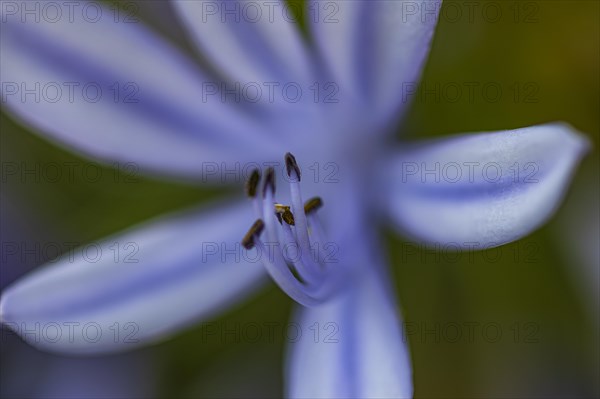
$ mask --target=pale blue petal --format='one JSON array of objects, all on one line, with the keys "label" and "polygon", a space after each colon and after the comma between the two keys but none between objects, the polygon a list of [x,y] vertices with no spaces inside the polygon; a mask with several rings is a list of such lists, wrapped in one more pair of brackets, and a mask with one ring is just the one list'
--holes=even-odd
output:
[{"label": "pale blue petal", "polygon": [[412,377],[409,354],[402,332],[400,315],[385,279],[390,279],[387,275],[380,275],[376,264],[365,264],[364,275],[353,282],[342,296],[317,307],[299,308],[296,319],[288,331],[301,331],[299,338],[289,332],[289,352],[287,362],[287,394],[291,398],[412,398]]},{"label": "pale blue petal", "polygon": [[300,35],[299,24],[294,18],[286,2],[281,0],[262,2],[254,2],[234,0],[200,1],[175,0],[172,3],[187,26],[201,50],[235,83],[244,84],[248,82],[256,83],[267,90],[263,83],[273,82],[281,86],[291,82],[299,83],[307,90],[305,84],[311,75],[311,60]]},{"label": "pale blue petal", "polygon": [[381,184],[383,205],[403,232],[416,239],[431,244],[452,244],[461,247],[483,248],[497,246],[520,238],[543,224],[556,210],[565,194],[576,167],[589,146],[586,139],[566,124],[553,123],[507,131],[456,136],[426,145],[408,148],[394,156],[383,166]]},{"label": "pale blue petal", "polygon": [[[208,162],[228,162],[250,160],[249,150],[256,150],[252,160],[260,158],[269,146],[269,142],[261,142],[261,130],[230,102],[222,101],[219,95],[207,95],[217,85],[179,51],[138,22],[115,21],[115,12],[95,3],[79,2],[71,4],[76,9],[70,15],[65,5],[63,17],[54,22],[45,17],[35,21],[35,14],[22,21],[21,13],[12,14],[9,7],[3,7],[0,63],[2,87],[2,101],[9,111],[31,127],[73,149],[101,160],[139,163],[141,167],[157,172],[199,176]],[[117,18],[126,18],[124,13]]]},{"label": "pale blue petal", "polygon": [[343,93],[352,93],[349,97],[362,98],[364,107],[370,110],[376,118],[388,118],[392,112],[397,110],[404,100],[403,91],[415,88],[428,53],[442,0],[412,1],[391,1],[387,0],[353,1],[338,0],[334,1],[311,0],[309,6],[309,26],[321,55],[332,74],[333,80],[339,84]]},{"label": "pale blue petal", "polygon": [[[214,315],[240,300],[264,281],[266,275],[260,261],[251,261],[250,254],[241,251],[239,242],[252,221],[252,211],[247,203],[210,210],[191,211],[158,219],[120,235],[67,252],[58,262],[41,267],[4,290],[0,303],[0,314],[3,323],[18,332],[31,344],[49,351],[80,354],[127,350],[143,344],[160,340],[195,322]],[[41,333],[25,333],[36,329],[37,325]],[[45,325],[49,332],[44,334]]]}]

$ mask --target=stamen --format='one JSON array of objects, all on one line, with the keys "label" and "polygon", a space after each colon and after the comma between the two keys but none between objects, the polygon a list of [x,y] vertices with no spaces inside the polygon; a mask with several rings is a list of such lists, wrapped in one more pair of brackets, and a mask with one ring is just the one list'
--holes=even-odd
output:
[{"label": "stamen", "polygon": [[[253,170],[246,184],[246,193],[253,201],[258,218],[244,237],[241,243],[248,250],[256,247],[263,256],[263,262],[268,272],[278,285],[293,299],[307,306],[317,305],[331,295],[342,282],[342,275],[336,270],[328,268],[321,253],[324,235],[317,216],[317,210],[323,206],[323,201],[318,197],[312,198],[303,205],[300,187],[301,172],[295,158],[290,152],[285,157],[286,169],[289,179],[291,198],[291,206],[275,202],[275,170],[271,167],[265,170],[262,184],[262,196],[257,193],[262,174],[257,170]],[[291,247],[295,247],[299,250],[296,257],[285,251]],[[311,247],[317,244],[317,258],[313,257]],[[263,241],[260,237],[264,229]],[[276,219],[282,227],[277,226]]]},{"label": "stamen", "polygon": [[259,237],[262,232],[264,228],[264,223],[261,219],[257,219],[243,238],[241,244],[248,250],[252,249],[255,245],[255,237]]},{"label": "stamen", "polygon": [[[315,272],[319,269],[313,260],[310,251],[310,242],[308,232],[308,227],[303,205],[302,200],[299,181],[300,181],[299,169],[296,162],[295,157],[288,152],[285,157],[287,167],[290,178],[290,191],[292,203],[292,208],[295,221],[295,230],[302,257],[313,270]],[[296,173],[296,177],[295,179],[292,172]]]},{"label": "stamen", "polygon": [[267,189],[268,190],[274,195],[275,191],[275,172],[273,167],[269,167],[265,172],[265,179],[263,189],[263,197],[265,197],[267,193]]},{"label": "stamen", "polygon": [[283,220],[284,221],[289,225],[294,226],[295,224],[294,216],[293,216],[292,212],[288,210],[289,211],[284,212],[281,216]]},{"label": "stamen", "polygon": [[294,171],[296,175],[297,180],[300,181],[301,179],[301,174],[300,169],[297,163],[295,157],[289,152],[285,154],[285,160],[287,173],[289,177],[292,177],[292,171]]},{"label": "stamen", "polygon": [[323,202],[321,198],[319,197],[314,197],[307,201],[304,206],[304,211],[306,215],[308,215],[314,212],[315,212],[323,206]]},{"label": "stamen", "polygon": [[274,204],[275,210],[275,212],[278,213],[282,214],[283,213],[290,210],[290,208],[289,206],[277,203]]},{"label": "stamen", "polygon": [[[263,213],[265,218],[266,232],[267,240],[272,243],[277,243],[276,227],[275,222],[275,215],[280,215],[273,211],[274,203],[274,187],[275,173],[273,168],[268,168],[265,177],[263,193]],[[274,251],[280,255],[281,256],[280,251]]]},{"label": "stamen", "polygon": [[[320,276],[314,270],[309,268],[306,261],[302,257],[302,253],[300,252],[295,257],[291,258],[289,256],[286,256],[287,260],[293,265],[295,269],[298,273],[303,283],[318,283]],[[292,247],[296,247],[301,252],[301,249],[294,238],[291,228],[289,224],[282,224],[284,236],[286,241],[282,247],[287,250]]]},{"label": "stamen", "polygon": [[285,264],[282,264],[284,258],[278,258],[277,255],[278,251],[274,251],[274,257],[271,257],[266,247],[258,237],[256,243],[257,248],[263,255],[266,258],[264,262],[266,268],[271,276],[284,292],[296,301],[305,306],[314,306],[322,302],[322,300],[312,295],[293,274]]},{"label": "stamen", "polygon": [[319,197],[314,197],[307,201],[304,206],[304,210],[306,214],[309,226],[311,239],[311,245],[316,246],[317,250],[318,260],[319,264],[323,265],[325,263],[323,258],[321,249],[325,244],[323,240],[324,235],[319,219],[316,214],[318,209],[320,209],[323,205],[323,200]]},{"label": "stamen", "polygon": [[254,169],[248,179],[246,183],[246,194],[251,198],[257,197],[256,196],[258,185],[260,181],[260,173],[258,169]]},{"label": "stamen", "polygon": [[254,169],[250,175],[246,183],[246,193],[252,200],[254,208],[256,214],[258,219],[263,219],[262,206],[262,201],[261,197],[257,195],[258,188],[260,181],[261,175],[259,169]]},{"label": "stamen", "polygon": [[318,263],[323,267],[327,267],[327,263],[324,258],[323,253],[327,247],[328,243],[324,241],[325,235],[319,219],[315,208],[313,211],[307,214],[307,218],[309,225],[310,231],[311,247],[316,248],[317,256]]},{"label": "stamen", "polygon": [[281,220],[285,221],[288,225],[295,225],[294,217],[291,211],[290,212],[290,207],[285,205],[279,204],[275,204],[275,212],[281,225]]},{"label": "stamen", "polygon": [[271,276],[283,290],[295,300],[307,306],[311,306],[320,302],[320,300],[310,295],[310,288],[304,285],[295,277],[286,263],[276,233],[275,215],[280,215],[273,211],[274,203],[274,191],[275,171],[270,167],[265,174],[265,180],[263,192],[263,213],[265,217],[265,229],[266,237],[270,251],[267,250],[267,246],[257,236],[255,240],[256,246],[262,253],[265,266]]}]

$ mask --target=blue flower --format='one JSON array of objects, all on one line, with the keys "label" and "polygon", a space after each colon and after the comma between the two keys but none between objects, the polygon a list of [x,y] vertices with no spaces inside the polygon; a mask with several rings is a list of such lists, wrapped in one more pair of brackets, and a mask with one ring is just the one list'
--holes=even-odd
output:
[{"label": "blue flower", "polygon": [[[435,28],[440,1],[419,2],[419,13],[411,2],[310,1],[308,23],[308,41],[282,11],[284,2],[253,3],[261,12],[261,18],[232,18],[223,9],[243,10],[244,2],[172,1],[172,5],[211,68],[205,70],[172,45],[140,24],[126,23],[102,6],[94,5],[94,17],[80,9],[59,21],[30,20],[3,8],[1,41],[2,97],[10,113],[39,134],[88,157],[107,162],[134,162],[147,172],[175,178],[216,183],[228,173],[248,176],[257,164],[264,174],[250,204],[244,199],[162,217],[105,240],[97,248],[109,255],[113,244],[136,243],[136,263],[106,255],[92,264],[82,250],[27,275],[4,291],[0,304],[2,323],[21,332],[37,323],[94,327],[93,336],[65,333],[51,340],[22,334],[32,345],[54,352],[84,354],[112,352],[158,341],[240,302],[264,283],[267,272],[283,290],[300,304],[294,317],[303,329],[318,323],[336,331],[334,343],[305,334],[289,348],[286,372],[287,395],[291,397],[411,397],[413,389],[409,357],[377,228],[379,222],[389,222],[405,235],[430,245],[450,244],[458,248],[487,248],[517,240],[545,222],[559,205],[571,176],[589,144],[566,124],[554,123],[501,132],[459,135],[435,142],[395,145],[388,133],[405,108],[404,87],[418,81]],[[108,333],[115,324],[135,330],[134,340],[118,339]],[[317,195],[325,206],[305,212],[302,200]],[[333,244],[336,263],[325,260],[324,245]],[[254,226],[243,242],[252,252],[241,251],[241,237]],[[332,6],[336,16],[329,20],[323,6]],[[283,250],[291,245],[299,250],[297,258]]]}]

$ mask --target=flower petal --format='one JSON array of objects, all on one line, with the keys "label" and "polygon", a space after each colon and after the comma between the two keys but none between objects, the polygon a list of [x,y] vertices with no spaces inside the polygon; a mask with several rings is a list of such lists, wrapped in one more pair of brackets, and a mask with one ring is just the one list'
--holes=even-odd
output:
[{"label": "flower petal", "polygon": [[228,74],[230,78],[239,83],[253,82],[260,84],[274,82],[282,85],[292,82],[304,84],[311,75],[311,66],[307,51],[301,38],[298,23],[293,17],[285,1],[277,0],[266,2],[250,2],[237,0],[196,1],[176,0],[172,2],[189,29],[198,45],[222,71]]},{"label": "flower petal", "polygon": [[341,86],[343,91],[353,93],[353,97],[364,98],[363,105],[371,110],[377,118],[388,117],[402,103],[402,93],[408,85],[416,86],[429,49],[442,0],[428,0],[423,2],[378,0],[364,1],[349,1],[341,0],[331,1],[311,0],[309,7],[310,27],[321,56],[330,70],[335,81]]},{"label": "flower petal", "polygon": [[409,235],[430,244],[454,244],[460,247],[481,248],[492,247],[513,241],[529,233],[547,220],[554,212],[562,200],[575,169],[588,147],[588,141],[565,124],[553,123],[508,131],[459,136],[404,151],[392,157],[384,167],[385,207],[402,230]]},{"label": "flower petal", "polygon": [[[270,142],[261,139],[258,127],[230,102],[222,101],[220,95],[208,95],[218,88],[189,60],[180,52],[138,22],[122,20],[126,16],[93,2],[80,2],[68,5],[53,4],[63,15],[56,21],[33,15],[23,18],[18,10],[14,14],[11,7],[2,7],[1,64],[2,100],[10,111],[32,127],[78,151],[101,160],[135,162],[152,171],[198,176],[206,162],[216,162],[250,160],[249,150],[263,148],[252,160],[266,152]],[[25,3],[14,3],[16,7],[25,7]],[[71,12],[60,7],[75,7]],[[41,7],[39,2],[29,8]]]},{"label": "flower petal", "polygon": [[[293,324],[301,334],[296,342],[290,343],[287,367],[288,396],[292,398],[405,398],[412,397],[412,378],[409,354],[402,334],[398,311],[392,298],[391,291],[378,269],[370,268],[340,297],[317,307],[299,308],[297,320]],[[376,266],[368,263],[369,268]]]},{"label": "flower petal", "polygon": [[40,268],[4,290],[0,303],[0,315],[3,323],[17,332],[31,344],[52,352],[91,353],[125,350],[142,344],[159,340],[200,319],[209,317],[231,305],[259,285],[266,275],[260,262],[250,262],[251,256],[240,250],[240,238],[250,224],[252,211],[244,204],[212,210],[188,212],[160,219],[120,235],[70,251],[55,263]]}]

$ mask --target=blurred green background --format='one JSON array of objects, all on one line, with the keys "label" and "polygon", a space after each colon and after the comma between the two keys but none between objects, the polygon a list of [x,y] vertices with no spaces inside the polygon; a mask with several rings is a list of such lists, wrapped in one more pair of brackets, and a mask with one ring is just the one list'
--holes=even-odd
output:
[{"label": "blurred green background", "polygon": [[[503,1],[447,2],[443,7],[432,50],[421,84],[423,88],[441,87],[440,98],[424,93],[416,96],[398,130],[398,138],[415,140],[461,132],[508,129],[562,119],[590,137],[595,148],[582,164],[564,204],[552,221],[529,237],[502,248],[498,262],[485,261],[497,255],[488,252],[454,257],[447,253],[437,254],[413,247],[391,232],[385,233],[405,321],[418,332],[407,334],[413,358],[416,397],[430,398],[447,397],[508,398],[543,397],[589,397],[599,395],[598,298],[598,212],[600,105],[600,2],[592,1]],[[2,200],[13,216],[8,230],[17,230],[34,240],[75,241],[83,243],[97,239],[158,214],[231,193],[219,189],[176,184],[139,177],[129,184],[118,171],[105,168],[101,182],[90,183],[83,180],[19,184],[13,180],[2,184]],[[168,342],[142,351],[157,369],[152,383],[161,397],[279,397],[282,391],[282,370],[285,341],[250,343],[204,339],[200,326]],[[3,162],[47,163],[88,162],[34,135],[2,112],[0,156]],[[220,323],[286,323],[293,303],[272,284],[251,301],[216,320]],[[180,39],[178,30],[160,20],[160,13],[141,7],[141,17],[175,41]],[[453,340],[456,323],[467,333],[466,325],[474,325],[474,338]],[[482,331],[483,325],[500,329],[502,335],[497,341]],[[3,285],[25,270],[3,270]],[[467,91],[470,82],[477,83],[470,98]],[[422,336],[423,328],[435,331]],[[8,352],[2,363],[11,360]],[[464,91],[457,96],[456,86]],[[189,43],[178,43],[188,49]]]}]

